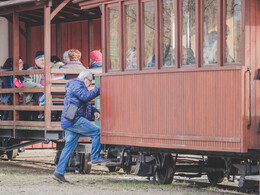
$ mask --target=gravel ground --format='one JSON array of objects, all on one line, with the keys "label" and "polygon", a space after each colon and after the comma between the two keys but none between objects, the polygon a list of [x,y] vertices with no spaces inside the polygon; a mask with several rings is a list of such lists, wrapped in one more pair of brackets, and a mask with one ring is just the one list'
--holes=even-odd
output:
[{"label": "gravel ground", "polygon": [[61,184],[53,180],[51,176],[55,168],[53,161],[55,154],[55,150],[47,149],[41,150],[27,150],[23,153],[20,153],[18,157],[13,161],[9,161],[5,158],[0,159],[0,194],[78,194],[86,194],[90,195],[109,194],[125,194],[130,195],[147,194],[151,195],[156,194],[192,195],[196,194],[203,195],[226,194],[244,194],[235,191],[225,190],[209,187],[195,185],[193,182],[182,182],[174,180],[172,184],[168,185],[157,185],[150,182],[144,178],[131,175],[127,175],[120,171],[119,173],[109,173],[106,167],[102,167],[98,166],[92,167],[91,173],[89,175],[85,175],[76,173],[66,173],[66,178],[72,183],[68,184]]}]

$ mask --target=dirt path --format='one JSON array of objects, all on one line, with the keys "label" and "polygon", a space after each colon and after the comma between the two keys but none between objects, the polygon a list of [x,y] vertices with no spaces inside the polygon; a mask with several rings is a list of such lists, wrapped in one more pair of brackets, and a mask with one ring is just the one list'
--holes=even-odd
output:
[{"label": "dirt path", "polygon": [[55,150],[26,150],[25,152],[20,154],[14,161],[8,161],[4,159],[0,160],[0,194],[45,194],[81,194],[79,195],[88,194],[98,195],[106,194],[125,194],[130,195],[147,194],[151,195],[156,194],[193,195],[197,194],[202,195],[227,194],[243,194],[233,191],[221,190],[216,188],[202,187],[189,183],[177,182],[176,181],[169,185],[157,185],[150,182],[144,178],[131,175],[126,175],[122,172],[116,173],[108,173],[107,168],[97,166],[92,168],[91,174],[85,175],[74,173],[66,173],[66,178],[72,183],[68,184],[60,184],[53,180],[51,176],[56,166],[52,164],[55,154]]}]

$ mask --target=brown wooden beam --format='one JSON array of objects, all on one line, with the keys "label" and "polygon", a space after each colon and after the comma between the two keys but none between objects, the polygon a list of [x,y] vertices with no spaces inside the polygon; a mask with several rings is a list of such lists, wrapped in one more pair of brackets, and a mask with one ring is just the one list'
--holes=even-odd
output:
[{"label": "brown wooden beam", "polygon": [[18,66],[19,68],[19,26],[20,28],[19,23],[19,15],[18,13],[14,11],[13,14],[13,53],[14,65],[13,69],[14,71],[18,71],[19,70]]},{"label": "brown wooden beam", "polygon": [[16,88],[14,89],[15,93],[33,93],[44,92],[44,89],[42,88]]},{"label": "brown wooden beam", "polygon": [[18,121],[17,120],[16,125],[22,126],[26,126],[29,127],[36,126],[34,127],[44,126],[45,123],[44,122],[36,121]]},{"label": "brown wooden beam", "polygon": [[106,11],[105,4],[103,4],[102,7],[102,14],[101,18],[102,16],[101,30],[102,44],[101,42],[102,46],[102,57],[104,66],[103,64],[102,68],[102,72],[104,73],[107,72],[107,67],[106,52],[106,27],[105,23],[106,25],[105,18],[106,20],[105,14],[106,16]]},{"label": "brown wooden beam", "polygon": [[88,24],[89,34],[89,51],[93,51],[93,47],[94,43],[93,44],[94,38],[93,40],[94,35],[93,31],[94,32],[93,28],[94,30],[93,25],[93,20],[89,20]]},{"label": "brown wooden beam", "polygon": [[37,106],[39,105],[33,106],[27,106],[29,105],[23,106],[17,105],[16,107],[15,105],[15,110],[24,111],[44,111],[44,106]]},{"label": "brown wooden beam", "polygon": [[51,13],[50,20],[51,20],[55,17],[58,12],[70,2],[70,0],[65,0]]},{"label": "brown wooden beam", "polygon": [[22,12],[29,11],[37,9],[41,9],[45,6],[44,5],[43,3],[34,3],[33,5],[23,6],[19,7],[15,9],[17,13],[18,12]]},{"label": "brown wooden beam", "polygon": [[51,72],[53,74],[57,73],[64,74],[78,74],[83,70],[81,69],[52,69]]},{"label": "brown wooden beam", "polygon": [[[62,111],[63,110],[63,106],[51,106],[51,110],[54,111]],[[60,122],[59,121],[59,123],[60,123]]]},{"label": "brown wooden beam", "polygon": [[85,0],[73,0],[72,3],[76,3],[74,4],[79,3]]},{"label": "brown wooden beam", "polygon": [[[19,31],[19,26],[20,28],[19,21],[19,13],[13,11],[13,71],[13,79],[15,78],[14,71],[18,71],[19,69],[19,57],[20,53],[19,48],[20,48]],[[16,112],[17,111],[13,110],[13,120],[14,124],[13,129],[13,135],[15,138],[15,130],[16,116]],[[13,103],[14,107],[16,103],[16,98],[17,98],[13,90]]]},{"label": "brown wooden beam", "polygon": [[14,124],[13,121],[0,121],[0,126],[12,126]]},{"label": "brown wooden beam", "polygon": [[42,88],[4,88],[6,89],[1,89],[0,92],[0,94],[9,93],[31,93],[44,92],[44,89]]},{"label": "brown wooden beam", "polygon": [[60,12],[70,16],[79,17],[81,17],[81,14],[77,13],[72,12],[74,11],[69,11],[64,9],[60,11]]},{"label": "brown wooden beam", "polygon": [[[38,74],[43,74],[44,72],[44,70],[42,69],[38,69],[36,70],[29,70],[15,71],[14,74],[17,75],[23,75]],[[5,73],[1,74],[0,72],[0,75],[5,75],[3,74]]]},{"label": "brown wooden beam", "polygon": [[65,92],[65,87],[64,86],[60,87],[58,87],[54,86],[56,87],[51,87],[51,90],[49,91],[54,92]]},{"label": "brown wooden beam", "polygon": [[50,110],[51,104],[51,99],[50,90],[51,82],[50,84],[51,78],[51,69],[50,65],[51,51],[51,7],[48,5],[47,4],[44,8],[44,44],[45,64],[45,114],[45,138],[46,136],[46,130],[48,126],[49,128],[51,121],[51,108]]},{"label": "brown wooden beam", "polygon": [[0,110],[13,110],[14,106],[12,105],[0,105]]},{"label": "brown wooden beam", "polygon": [[53,127],[60,127],[60,125],[61,127],[60,122],[52,122],[51,125]]},{"label": "brown wooden beam", "polygon": [[40,12],[36,12],[30,11],[32,12],[23,12],[22,14],[28,15],[32,17],[36,17],[37,18],[42,19],[42,14],[36,14]]},{"label": "brown wooden beam", "polygon": [[39,22],[39,20],[34,19],[30,16],[21,15],[20,13],[20,17],[22,20],[22,17],[25,21],[32,22]]},{"label": "brown wooden beam", "polygon": [[72,10],[77,12],[78,13],[82,12],[82,10],[80,8],[72,6],[68,6],[64,9],[68,10]]},{"label": "brown wooden beam", "polygon": [[58,55],[61,59],[63,57],[62,54],[62,41],[61,36],[62,38],[61,34],[62,34],[61,28],[61,24],[57,24],[56,27],[56,51],[57,57]]},{"label": "brown wooden beam", "polygon": [[79,5],[81,9],[88,9],[92,8],[97,7],[102,4],[106,2],[108,0],[90,0],[92,1],[87,1],[80,3],[79,4]]},{"label": "brown wooden beam", "polygon": [[31,64],[31,29],[30,27],[26,27],[26,62],[27,64]]}]

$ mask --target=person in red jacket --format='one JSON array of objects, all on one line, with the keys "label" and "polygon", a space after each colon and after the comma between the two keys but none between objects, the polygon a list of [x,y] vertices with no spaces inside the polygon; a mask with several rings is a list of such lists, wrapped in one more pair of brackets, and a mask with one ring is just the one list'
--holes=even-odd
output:
[{"label": "person in red jacket", "polygon": [[[15,78],[14,83],[17,88],[24,88],[23,84],[24,78],[24,76],[23,75],[19,75],[18,78]],[[24,64],[21,58],[19,61],[19,70],[26,70],[30,67],[29,66],[28,64]]]}]

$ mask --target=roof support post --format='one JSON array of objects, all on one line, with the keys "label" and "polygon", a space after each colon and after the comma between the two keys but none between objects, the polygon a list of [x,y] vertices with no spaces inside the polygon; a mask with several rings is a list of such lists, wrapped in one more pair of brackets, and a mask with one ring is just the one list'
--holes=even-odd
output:
[{"label": "roof support post", "polygon": [[[19,68],[19,49],[20,45],[19,36],[19,13],[17,13],[14,9],[13,12],[13,78],[14,80],[15,76],[14,72],[18,70]],[[14,108],[13,110],[13,122],[14,120],[13,127],[13,137],[15,137],[15,133],[16,117],[16,112]],[[16,102],[16,98],[14,90],[13,91],[13,103],[15,109]]]},{"label": "roof support post", "polygon": [[106,56],[106,35],[107,31],[106,27],[105,23],[106,25],[105,19],[106,19],[105,15],[106,17],[106,9],[105,4],[102,4],[102,8],[101,29],[102,45],[102,60],[104,65],[102,67],[102,72],[105,73],[107,72],[108,68]]},{"label": "roof support post", "polygon": [[18,13],[14,11],[13,14],[13,61],[14,59],[13,64],[14,62],[13,70],[16,71],[20,68],[18,68],[19,66],[19,43],[20,45],[19,40],[19,13]]},{"label": "roof support post", "polygon": [[55,17],[57,13],[65,7],[70,1],[71,0],[64,0],[51,14],[51,20]]},{"label": "roof support post", "polygon": [[50,127],[51,123],[51,95],[50,91],[51,83],[51,69],[50,65],[51,47],[51,6],[48,4],[47,3],[44,7],[44,46],[45,66],[45,94],[45,119],[45,137],[46,139],[46,135],[47,127]]},{"label": "roof support post", "polygon": [[26,30],[26,61],[28,64],[32,64],[31,59],[31,27],[28,27],[27,25]]}]

